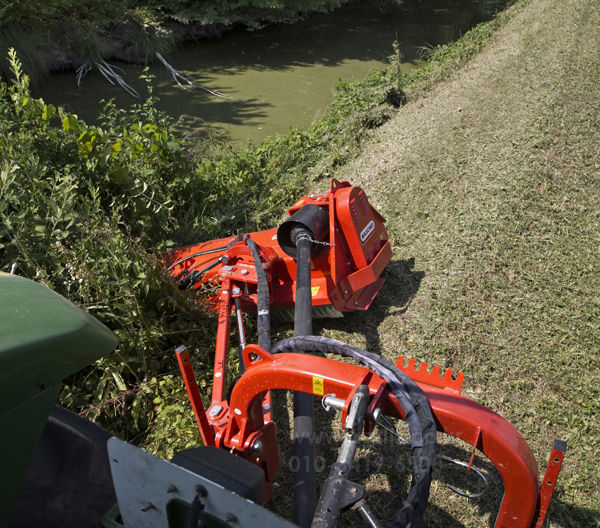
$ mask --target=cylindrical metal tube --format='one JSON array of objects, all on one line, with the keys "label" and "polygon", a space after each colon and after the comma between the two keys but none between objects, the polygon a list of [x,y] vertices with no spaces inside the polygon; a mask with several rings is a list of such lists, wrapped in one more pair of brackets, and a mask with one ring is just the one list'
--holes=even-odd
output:
[{"label": "cylindrical metal tube", "polygon": [[338,455],[338,459],[332,468],[330,474],[323,487],[318,505],[317,505],[312,528],[330,528],[335,527],[341,513],[350,505],[361,499],[364,492],[364,487],[360,485],[361,493],[358,492],[359,486],[347,480],[351,470],[351,466],[363,428],[365,415],[369,400],[369,386],[360,384],[355,391],[350,407],[345,425],[346,433]]},{"label": "cylindrical metal tube", "polygon": [[246,347],[245,331],[244,330],[243,321],[240,298],[238,297],[234,297],[234,301],[235,307],[239,341],[238,356],[239,354],[239,365],[240,373],[245,372],[245,367],[242,356],[243,349]]},{"label": "cylindrical metal tube", "polygon": [[357,508],[367,522],[371,528],[383,528],[379,521],[374,515],[364,500],[363,500],[358,508]]},{"label": "cylindrical metal tube", "polygon": [[[297,469],[295,473],[294,500],[294,522],[302,528],[311,526],[316,504],[316,499],[314,467],[313,412],[313,399],[311,395],[300,393],[294,393],[294,421],[293,425],[294,437],[294,464]],[[308,237],[300,235],[296,238],[297,254],[297,265],[295,311],[295,336],[312,335],[312,307],[310,265],[312,244]]]},{"label": "cylindrical metal tube", "polygon": [[271,346],[270,331],[270,300],[268,283],[256,243],[248,236],[246,242],[252,254],[255,266],[258,283],[257,308],[258,345],[265,350],[269,351]]},{"label": "cylindrical metal tube", "polygon": [[343,410],[346,403],[344,399],[338,398],[331,394],[332,395],[327,395],[322,398],[322,404],[325,410],[329,410],[330,406],[337,410]]}]

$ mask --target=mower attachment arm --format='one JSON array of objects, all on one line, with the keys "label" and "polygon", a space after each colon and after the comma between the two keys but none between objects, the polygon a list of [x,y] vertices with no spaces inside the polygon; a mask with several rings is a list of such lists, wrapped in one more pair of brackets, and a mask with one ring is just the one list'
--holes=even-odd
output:
[{"label": "mower attachment arm", "polygon": [[[287,353],[272,355],[252,345],[245,349],[244,355],[247,371],[237,383],[232,393],[230,407],[232,411],[224,440],[227,447],[244,451],[249,437],[264,426],[261,415],[254,407],[260,406],[260,394],[269,389],[279,389],[299,391],[318,396],[335,393],[337,398],[348,400],[360,384],[368,385],[371,397],[380,394],[382,411],[388,415],[404,419],[404,412],[398,402],[388,390],[382,392],[378,390],[385,381],[368,369],[316,356],[310,356],[310,362],[305,354]],[[429,400],[439,430],[462,439],[485,454],[496,467],[503,479],[505,492],[495,524],[495,528],[529,528],[535,522],[539,498],[537,475],[537,466],[532,453],[522,436],[504,419],[489,409],[459,394],[423,384],[419,384]]]}]

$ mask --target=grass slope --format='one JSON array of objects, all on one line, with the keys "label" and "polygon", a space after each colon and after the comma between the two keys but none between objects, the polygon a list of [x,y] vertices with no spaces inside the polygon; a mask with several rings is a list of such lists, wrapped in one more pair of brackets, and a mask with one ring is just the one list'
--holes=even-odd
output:
[{"label": "grass slope", "polygon": [[[396,257],[388,269],[386,285],[369,313],[326,324],[319,331],[394,357],[399,353],[465,371],[464,393],[503,415],[526,437],[543,472],[554,437],[568,440],[569,448],[550,513],[551,526],[597,526],[600,521],[599,433],[600,311],[600,82],[600,11],[595,0],[521,2],[509,10],[510,21],[495,34],[485,50],[456,73],[398,111],[396,117],[376,131],[360,156],[335,174],[363,187],[376,207],[387,217]],[[501,483],[495,481],[486,497],[470,502],[449,493],[443,484],[434,484],[427,526],[489,526],[502,493]],[[371,482],[375,494],[395,484],[391,482]],[[386,515],[385,502],[373,505]]]}]

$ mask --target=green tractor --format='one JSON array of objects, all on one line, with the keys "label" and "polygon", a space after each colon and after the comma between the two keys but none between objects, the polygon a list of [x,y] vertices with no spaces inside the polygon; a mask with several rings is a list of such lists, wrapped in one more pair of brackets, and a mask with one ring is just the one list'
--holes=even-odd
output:
[{"label": "green tractor", "polygon": [[97,320],[58,294],[35,282],[15,275],[0,274],[0,416],[0,449],[4,454],[0,461],[2,480],[0,499],[0,525],[4,528],[101,526],[106,527],[240,526],[239,519],[246,525],[293,526],[262,507],[265,493],[264,473],[260,468],[223,450],[207,446],[190,449],[175,455],[172,461],[163,460],[114,437],[102,428],[61,407],[54,405],[61,388],[62,380],[113,350],[117,344],[117,337]]}]

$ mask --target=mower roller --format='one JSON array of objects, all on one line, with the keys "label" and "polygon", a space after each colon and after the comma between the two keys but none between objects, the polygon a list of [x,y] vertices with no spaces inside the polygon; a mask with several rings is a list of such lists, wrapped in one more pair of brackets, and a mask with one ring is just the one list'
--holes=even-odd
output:
[{"label": "mower roller", "polygon": [[[305,527],[334,526],[342,513],[350,508],[359,510],[369,526],[380,526],[367,505],[364,487],[347,479],[361,434],[369,435],[377,426],[390,430],[388,417],[406,420],[411,436],[412,481],[408,495],[390,525],[417,527],[420,523],[427,503],[434,464],[438,458],[435,449],[436,431],[455,436],[474,447],[467,469],[482,475],[471,466],[477,449],[492,462],[502,477],[505,492],[495,523],[496,528],[542,527],[567,445],[556,440],[540,489],[536,461],[525,440],[509,423],[493,411],[461,395],[463,373],[432,367],[399,357],[395,365],[379,356],[332,339],[312,336],[312,317],[368,309],[385,280],[380,276],[393,255],[383,218],[370,204],[363,189],[333,179],[328,192],[302,197],[288,211],[290,217],[277,228],[178,248],[165,257],[167,267],[180,288],[199,290],[199,298],[213,306],[219,312],[211,400],[206,410],[203,404],[186,347],[178,348],[176,354],[204,444],[231,452],[264,470],[266,503],[271,496],[272,484],[279,465],[279,453],[269,391],[277,389],[294,391],[295,524]],[[314,486],[312,412],[314,396],[321,399],[324,407],[341,411],[341,425],[346,434],[339,453],[317,501]],[[294,309],[295,336],[271,346],[270,323],[272,315]],[[239,376],[231,387],[227,386],[232,312],[235,316],[239,343]],[[257,313],[258,344],[247,344],[242,313]],[[331,354],[352,358],[362,367],[322,356]]]}]

